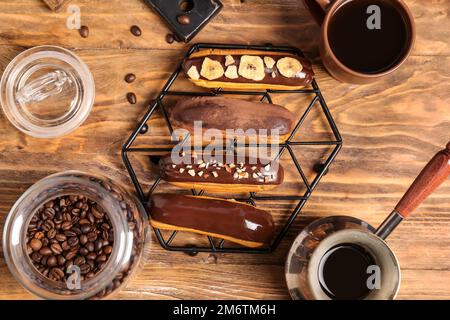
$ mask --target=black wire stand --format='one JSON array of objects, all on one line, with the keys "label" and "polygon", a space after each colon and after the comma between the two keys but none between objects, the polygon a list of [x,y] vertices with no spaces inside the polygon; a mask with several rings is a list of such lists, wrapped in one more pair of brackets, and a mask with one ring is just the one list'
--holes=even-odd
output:
[{"label": "black wire stand", "polygon": [[[145,206],[163,178],[158,176],[148,192],[145,192],[129,159],[129,153],[139,153],[143,154],[156,153],[170,153],[174,148],[151,148],[133,147],[133,144],[138,136],[147,132],[149,119],[158,111],[162,114],[171,134],[173,129],[163,103],[166,96],[206,96],[231,95],[261,96],[260,101],[272,102],[271,94],[297,94],[302,95],[309,94],[314,96],[287,140],[279,145],[279,152],[275,159],[280,157],[284,152],[288,152],[301,178],[301,182],[305,185],[306,191],[301,195],[291,195],[261,196],[254,192],[249,193],[248,197],[236,200],[248,203],[256,206],[257,201],[274,201],[290,200],[298,202],[284,225],[268,247],[261,248],[231,247],[225,247],[225,239],[216,239],[207,235],[209,246],[193,246],[192,244],[184,246],[176,246],[171,244],[179,232],[173,231],[169,237],[165,238],[161,230],[154,228],[156,236],[161,246],[166,250],[184,252],[190,255],[195,255],[200,252],[229,253],[269,253],[275,250],[304,206],[321,179],[326,173],[329,167],[342,147],[342,139],[316,81],[312,82],[310,87],[298,90],[235,91],[229,91],[219,88],[201,92],[185,91],[169,91],[182,70],[181,63],[168,80],[155,100],[150,104],[146,113],[136,128],[122,148],[122,158],[141,202]],[[333,139],[321,141],[291,141],[294,137],[313,107],[318,101],[333,134]],[[303,170],[293,151],[292,146],[334,146],[333,150],[324,163],[317,168],[315,178],[310,182],[305,175]],[[187,57],[200,49],[242,49],[283,52],[303,57],[303,53],[298,48],[291,47],[267,45],[261,46],[232,45],[224,44],[206,44],[200,43],[192,46],[184,56]],[[235,140],[233,148],[246,147],[255,147],[262,146],[262,144],[238,144]],[[194,196],[201,196],[204,191],[190,190]]]}]

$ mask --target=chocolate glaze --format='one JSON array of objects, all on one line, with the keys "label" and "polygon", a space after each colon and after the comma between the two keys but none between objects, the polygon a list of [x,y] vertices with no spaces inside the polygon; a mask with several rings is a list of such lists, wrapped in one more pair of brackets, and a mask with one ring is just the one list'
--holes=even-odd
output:
[{"label": "chocolate glaze", "polygon": [[[234,161],[231,163],[221,163],[217,161],[204,162],[200,157],[191,157],[191,160],[186,163],[175,163],[171,155],[167,155],[160,160],[161,177],[165,180],[171,182],[186,182],[207,183],[230,184],[272,185],[278,185],[282,183],[284,178],[284,171],[279,162],[275,165],[266,161],[260,161],[260,159],[251,159],[247,157],[244,163],[238,163]],[[194,170],[195,176],[190,175],[194,172],[190,170]]]},{"label": "chocolate glaze", "polygon": [[288,110],[281,106],[272,104],[219,97],[194,97],[187,99],[179,100],[175,105],[168,109],[169,116],[171,123],[177,127],[183,128],[190,131],[194,130],[194,121],[203,121],[203,129],[216,129],[224,131],[227,129],[241,129],[245,131],[249,129],[254,129],[258,135],[258,129],[267,129],[269,137],[272,130],[279,130],[279,135],[285,135],[290,133],[293,129],[295,116]]},{"label": "chocolate glaze", "polygon": [[175,226],[228,236],[242,240],[255,242],[269,244],[273,238],[274,234],[274,223],[271,215],[267,212],[245,204],[234,201],[230,201],[219,199],[179,195],[177,194],[158,194],[153,195],[147,209],[152,219],[158,222]]},{"label": "chocolate glaze", "polygon": [[[262,81],[258,81],[247,79],[241,76],[235,79],[230,79],[224,76],[211,81],[215,81],[237,83],[261,83],[273,85],[303,86],[311,83],[314,77],[314,73],[310,61],[304,58],[288,54],[284,55],[264,55],[256,54],[262,58],[269,57],[275,60],[275,64],[273,68],[268,68],[265,64],[265,77]],[[290,78],[285,77],[279,73],[276,66],[276,62],[280,59],[286,57],[291,57],[300,61],[304,69],[294,77]],[[193,66],[195,66],[200,74],[201,68],[205,57],[198,57],[194,58],[189,58],[184,60],[183,64],[183,68],[188,78],[187,71]],[[222,66],[226,71],[225,60],[226,55],[208,55],[207,57],[213,60],[218,61],[222,64]],[[235,55],[231,54],[235,61],[235,65],[238,67],[240,63],[240,59],[242,55]],[[209,80],[201,76],[200,79]],[[275,77],[271,76],[274,71]]]}]

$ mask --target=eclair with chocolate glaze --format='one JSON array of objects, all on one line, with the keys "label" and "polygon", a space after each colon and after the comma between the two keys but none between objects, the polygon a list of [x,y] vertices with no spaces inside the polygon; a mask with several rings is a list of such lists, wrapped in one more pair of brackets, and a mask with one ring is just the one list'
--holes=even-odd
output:
[{"label": "eclair with chocolate glaze", "polygon": [[192,232],[198,234],[206,235],[222,239],[239,244],[243,246],[254,248],[262,247],[269,244],[273,240],[275,229],[272,216],[267,212],[250,205],[239,202],[199,196],[187,196],[175,194],[154,194],[146,209],[150,216],[150,224],[155,228],[165,230],[172,230]]},{"label": "eclair with chocolate glaze", "polygon": [[[194,121],[201,121],[203,130],[210,129],[216,129],[221,131],[225,136],[227,129],[235,130],[236,136],[244,136],[248,138],[252,136],[257,136],[262,133],[267,137],[267,142],[275,142],[287,140],[295,125],[294,121],[295,117],[293,113],[281,106],[273,104],[220,97],[194,97],[181,100],[167,109],[169,118],[174,127],[186,129],[190,132],[194,132]],[[272,134],[278,134],[277,141],[274,141]]]},{"label": "eclair with chocolate glaze", "polygon": [[275,52],[251,50],[207,49],[192,53],[182,64],[183,69],[190,81],[199,86],[203,87],[242,90],[264,90],[268,89],[277,90],[291,90],[300,89],[312,82],[314,77],[311,62],[305,58],[290,54],[281,52]]},{"label": "eclair with chocolate glaze", "polygon": [[160,171],[160,176],[166,181],[173,185],[186,189],[192,189],[203,190],[213,192],[259,192],[272,189],[281,184],[284,178],[284,171],[279,162],[273,163],[256,159],[246,158],[244,162],[237,163],[236,155],[229,163],[226,158],[219,162],[215,159],[202,159],[198,157],[192,157],[187,161],[183,162],[173,158],[170,154],[160,159],[159,163]]}]

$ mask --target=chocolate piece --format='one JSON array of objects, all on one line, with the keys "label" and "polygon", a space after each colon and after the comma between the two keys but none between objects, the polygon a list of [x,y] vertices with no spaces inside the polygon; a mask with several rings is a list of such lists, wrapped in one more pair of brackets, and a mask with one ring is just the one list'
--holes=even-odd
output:
[{"label": "chocolate piece", "polygon": [[241,129],[245,131],[252,129],[256,130],[256,135],[260,129],[266,129],[269,136],[272,130],[279,130],[279,135],[281,136],[290,134],[294,126],[294,115],[284,107],[277,105],[259,102],[253,102],[235,99],[219,97],[195,97],[188,99],[180,100],[176,105],[169,108],[168,112],[172,125],[191,131],[194,129],[194,121],[203,121],[203,129],[216,129],[224,131],[227,129]]},{"label": "chocolate piece", "polygon": [[[224,75],[212,81],[218,82],[248,84],[256,84],[254,83],[270,85],[291,86],[293,87],[304,86],[312,82],[314,75],[311,63],[307,59],[292,55],[287,54],[281,55],[269,52],[265,53],[259,51],[253,54],[249,53],[241,53],[233,54],[232,50],[227,51],[223,50],[218,54],[211,54],[206,56],[202,56],[201,53],[194,53],[193,56],[187,59],[183,62],[183,69],[186,73],[193,65],[199,70],[201,70],[204,59],[207,58],[219,62],[226,71],[227,64],[227,56],[232,56],[236,66],[240,65],[242,56],[257,56],[268,61],[274,61],[274,64],[270,69],[267,63],[264,63],[264,70],[265,76],[259,80],[254,80],[243,77],[241,73],[240,73],[238,78],[232,79],[228,78]],[[287,77],[281,74],[277,66],[277,61],[285,58],[291,58],[300,62],[303,68],[292,77]],[[200,80],[208,81],[208,79],[202,76]]]},{"label": "chocolate piece", "polygon": [[234,242],[244,245],[256,247],[269,244],[273,238],[274,234],[274,223],[271,215],[265,211],[252,206],[235,201],[230,201],[219,199],[204,197],[187,196],[174,194],[157,194],[153,195],[147,209],[151,217],[151,223],[155,226],[173,230],[178,228],[187,230],[196,233],[213,235],[219,238],[223,236],[228,240]]},{"label": "chocolate piece", "polygon": [[[160,159],[160,165],[161,175],[163,179],[169,182],[194,182],[203,183],[226,184],[240,184],[263,185],[278,185],[282,183],[284,178],[284,171],[280,164],[274,165],[258,159],[252,159],[246,158],[244,163],[237,163],[234,161],[230,163],[226,163],[225,158],[223,163],[216,161],[205,162],[197,158],[192,157],[190,163],[175,163],[170,154]],[[194,174],[188,174],[191,169]],[[199,172],[204,174],[198,175]]]}]

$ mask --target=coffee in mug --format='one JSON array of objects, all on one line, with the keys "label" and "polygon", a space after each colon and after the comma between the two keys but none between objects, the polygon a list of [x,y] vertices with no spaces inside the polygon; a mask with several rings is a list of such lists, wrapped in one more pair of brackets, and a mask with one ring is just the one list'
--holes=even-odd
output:
[{"label": "coffee in mug", "polygon": [[405,3],[401,0],[304,0],[305,5],[322,28],[320,43],[321,57],[324,65],[331,75],[340,81],[354,83],[369,83],[380,79],[396,70],[408,57],[412,49],[415,36],[415,29],[412,15]]}]

